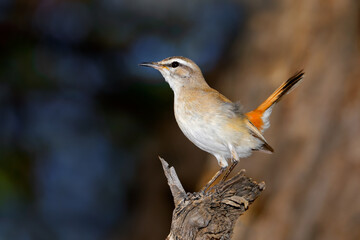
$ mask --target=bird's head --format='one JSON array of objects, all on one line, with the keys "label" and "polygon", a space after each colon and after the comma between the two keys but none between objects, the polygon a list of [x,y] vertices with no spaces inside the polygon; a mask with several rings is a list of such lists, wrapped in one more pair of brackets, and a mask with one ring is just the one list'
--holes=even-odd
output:
[{"label": "bird's head", "polygon": [[158,62],[146,62],[139,65],[142,66],[151,67],[158,70],[163,76],[173,90],[175,92],[179,90],[184,87],[201,87],[208,86],[204,79],[200,69],[193,61],[184,57],[180,57],[170,57],[165,59]]}]

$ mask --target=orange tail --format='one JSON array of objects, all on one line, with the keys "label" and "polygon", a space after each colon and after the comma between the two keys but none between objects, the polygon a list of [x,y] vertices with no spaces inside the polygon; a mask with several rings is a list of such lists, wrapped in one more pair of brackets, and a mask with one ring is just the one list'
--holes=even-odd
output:
[{"label": "orange tail", "polygon": [[276,103],[286,94],[290,93],[290,91],[294,89],[301,80],[303,78],[304,74],[303,70],[301,70],[294,75],[285,82],[277,89],[259,106],[254,110],[250,112],[246,113],[246,115],[251,122],[261,131],[263,131],[269,127],[270,126],[269,121],[268,119],[271,113],[273,105]]}]

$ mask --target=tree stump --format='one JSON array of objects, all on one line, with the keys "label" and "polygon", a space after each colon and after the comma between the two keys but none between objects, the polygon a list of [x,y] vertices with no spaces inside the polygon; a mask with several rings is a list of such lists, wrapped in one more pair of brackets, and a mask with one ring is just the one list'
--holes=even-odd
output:
[{"label": "tree stump", "polygon": [[265,188],[265,182],[257,183],[244,175],[245,170],[241,170],[236,176],[224,182],[219,183],[206,193],[196,192],[198,193],[186,193],[173,167],[169,167],[168,163],[164,159],[160,158],[174,201],[175,207],[173,214],[170,233],[166,240],[195,240],[216,239],[227,240],[231,239],[235,223],[239,216],[243,214],[248,208],[251,203],[256,199]]}]

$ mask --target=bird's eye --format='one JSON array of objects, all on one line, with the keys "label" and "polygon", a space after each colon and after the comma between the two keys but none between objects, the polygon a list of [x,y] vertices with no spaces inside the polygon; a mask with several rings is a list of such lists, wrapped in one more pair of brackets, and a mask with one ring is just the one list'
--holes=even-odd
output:
[{"label": "bird's eye", "polygon": [[175,61],[173,62],[172,62],[171,66],[173,67],[171,68],[175,68],[179,66],[179,62]]}]

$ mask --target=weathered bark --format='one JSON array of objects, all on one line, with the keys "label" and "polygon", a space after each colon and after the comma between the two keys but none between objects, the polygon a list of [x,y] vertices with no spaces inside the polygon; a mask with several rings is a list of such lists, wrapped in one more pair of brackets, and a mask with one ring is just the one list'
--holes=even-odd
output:
[{"label": "weathered bark", "polygon": [[184,240],[207,239],[219,239],[226,240],[231,238],[236,220],[247,210],[249,205],[256,199],[265,188],[265,182],[257,183],[244,175],[245,170],[241,170],[236,176],[226,181],[216,185],[209,191],[204,194],[200,192],[194,193],[186,193],[173,167],[169,167],[168,163],[160,157],[160,159],[174,199],[175,207],[173,214],[170,233],[166,240]]}]

